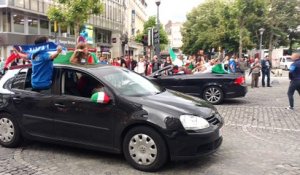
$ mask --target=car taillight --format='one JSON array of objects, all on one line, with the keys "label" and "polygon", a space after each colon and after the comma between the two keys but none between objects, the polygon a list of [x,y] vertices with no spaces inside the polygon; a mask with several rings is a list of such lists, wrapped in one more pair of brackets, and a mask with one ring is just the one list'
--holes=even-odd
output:
[{"label": "car taillight", "polygon": [[241,77],[236,78],[234,82],[234,84],[241,85],[245,83],[245,77],[243,76],[239,76]]}]

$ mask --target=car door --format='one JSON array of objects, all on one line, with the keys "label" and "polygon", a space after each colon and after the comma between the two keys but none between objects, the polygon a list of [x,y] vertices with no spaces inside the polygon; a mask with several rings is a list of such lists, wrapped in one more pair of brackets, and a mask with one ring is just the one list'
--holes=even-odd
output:
[{"label": "car door", "polygon": [[114,105],[113,101],[108,104],[100,104],[92,102],[90,98],[91,94],[90,90],[93,83],[89,83],[92,81],[100,83],[96,78],[83,72],[71,69],[61,69],[61,86],[60,91],[54,101],[55,113],[56,111],[55,120],[55,126],[54,126],[58,139],[74,143],[77,143],[104,148],[111,147],[113,143],[113,131],[114,113],[117,112],[113,110]]},{"label": "car door", "polygon": [[[53,118],[53,109],[51,105],[53,99],[52,92],[52,88],[48,90],[38,92],[36,91],[32,91],[31,82],[31,72],[32,74],[31,68],[27,69],[20,70],[16,76],[12,83],[11,87],[13,92],[12,98],[13,104],[16,110],[20,117],[20,122],[23,129],[29,134],[33,136],[44,137],[50,137],[54,136],[53,127],[54,127]],[[56,71],[54,71],[54,78],[56,75]]]}]

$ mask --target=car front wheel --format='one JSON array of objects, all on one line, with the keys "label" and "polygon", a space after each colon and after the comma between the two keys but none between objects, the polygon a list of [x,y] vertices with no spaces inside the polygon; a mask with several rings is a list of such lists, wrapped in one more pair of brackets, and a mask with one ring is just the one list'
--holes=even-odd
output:
[{"label": "car front wheel", "polygon": [[0,113],[0,144],[5,147],[11,147],[9,148],[16,147],[20,144],[21,140],[20,130],[16,121],[11,115],[6,113],[2,113],[1,115]]},{"label": "car front wheel", "polygon": [[212,86],[208,87],[204,90],[203,95],[204,100],[205,100],[213,104],[218,104],[222,103],[222,102],[224,99],[223,91],[219,87],[215,86]]},{"label": "car front wheel", "polygon": [[130,165],[139,170],[146,171],[155,171],[162,167],[166,163],[167,159],[167,150],[165,142],[162,138],[156,131],[149,127],[143,126],[139,126],[141,127],[136,127],[130,130],[126,135],[123,144],[123,149],[124,155],[126,159],[130,164]]}]

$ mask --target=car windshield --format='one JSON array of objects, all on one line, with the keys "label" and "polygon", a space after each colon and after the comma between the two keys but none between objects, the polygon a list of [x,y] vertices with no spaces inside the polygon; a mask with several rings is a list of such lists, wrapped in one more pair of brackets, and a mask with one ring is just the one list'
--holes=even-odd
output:
[{"label": "car windshield", "polygon": [[121,95],[130,96],[141,96],[152,95],[162,93],[163,89],[150,81],[142,76],[139,75],[126,69],[104,69],[100,71],[101,75],[100,75],[105,82],[106,83],[118,91]]},{"label": "car windshield", "polygon": [[287,62],[293,62],[291,58],[289,57],[286,58]]}]

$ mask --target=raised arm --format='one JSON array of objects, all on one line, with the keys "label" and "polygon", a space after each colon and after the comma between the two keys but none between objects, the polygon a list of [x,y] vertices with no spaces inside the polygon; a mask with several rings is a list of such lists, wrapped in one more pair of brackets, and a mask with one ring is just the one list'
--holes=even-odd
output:
[{"label": "raised arm", "polygon": [[58,45],[56,53],[52,54],[50,57],[51,60],[55,60],[53,59],[57,58],[57,56],[62,52],[62,48],[63,47],[59,46]]}]

